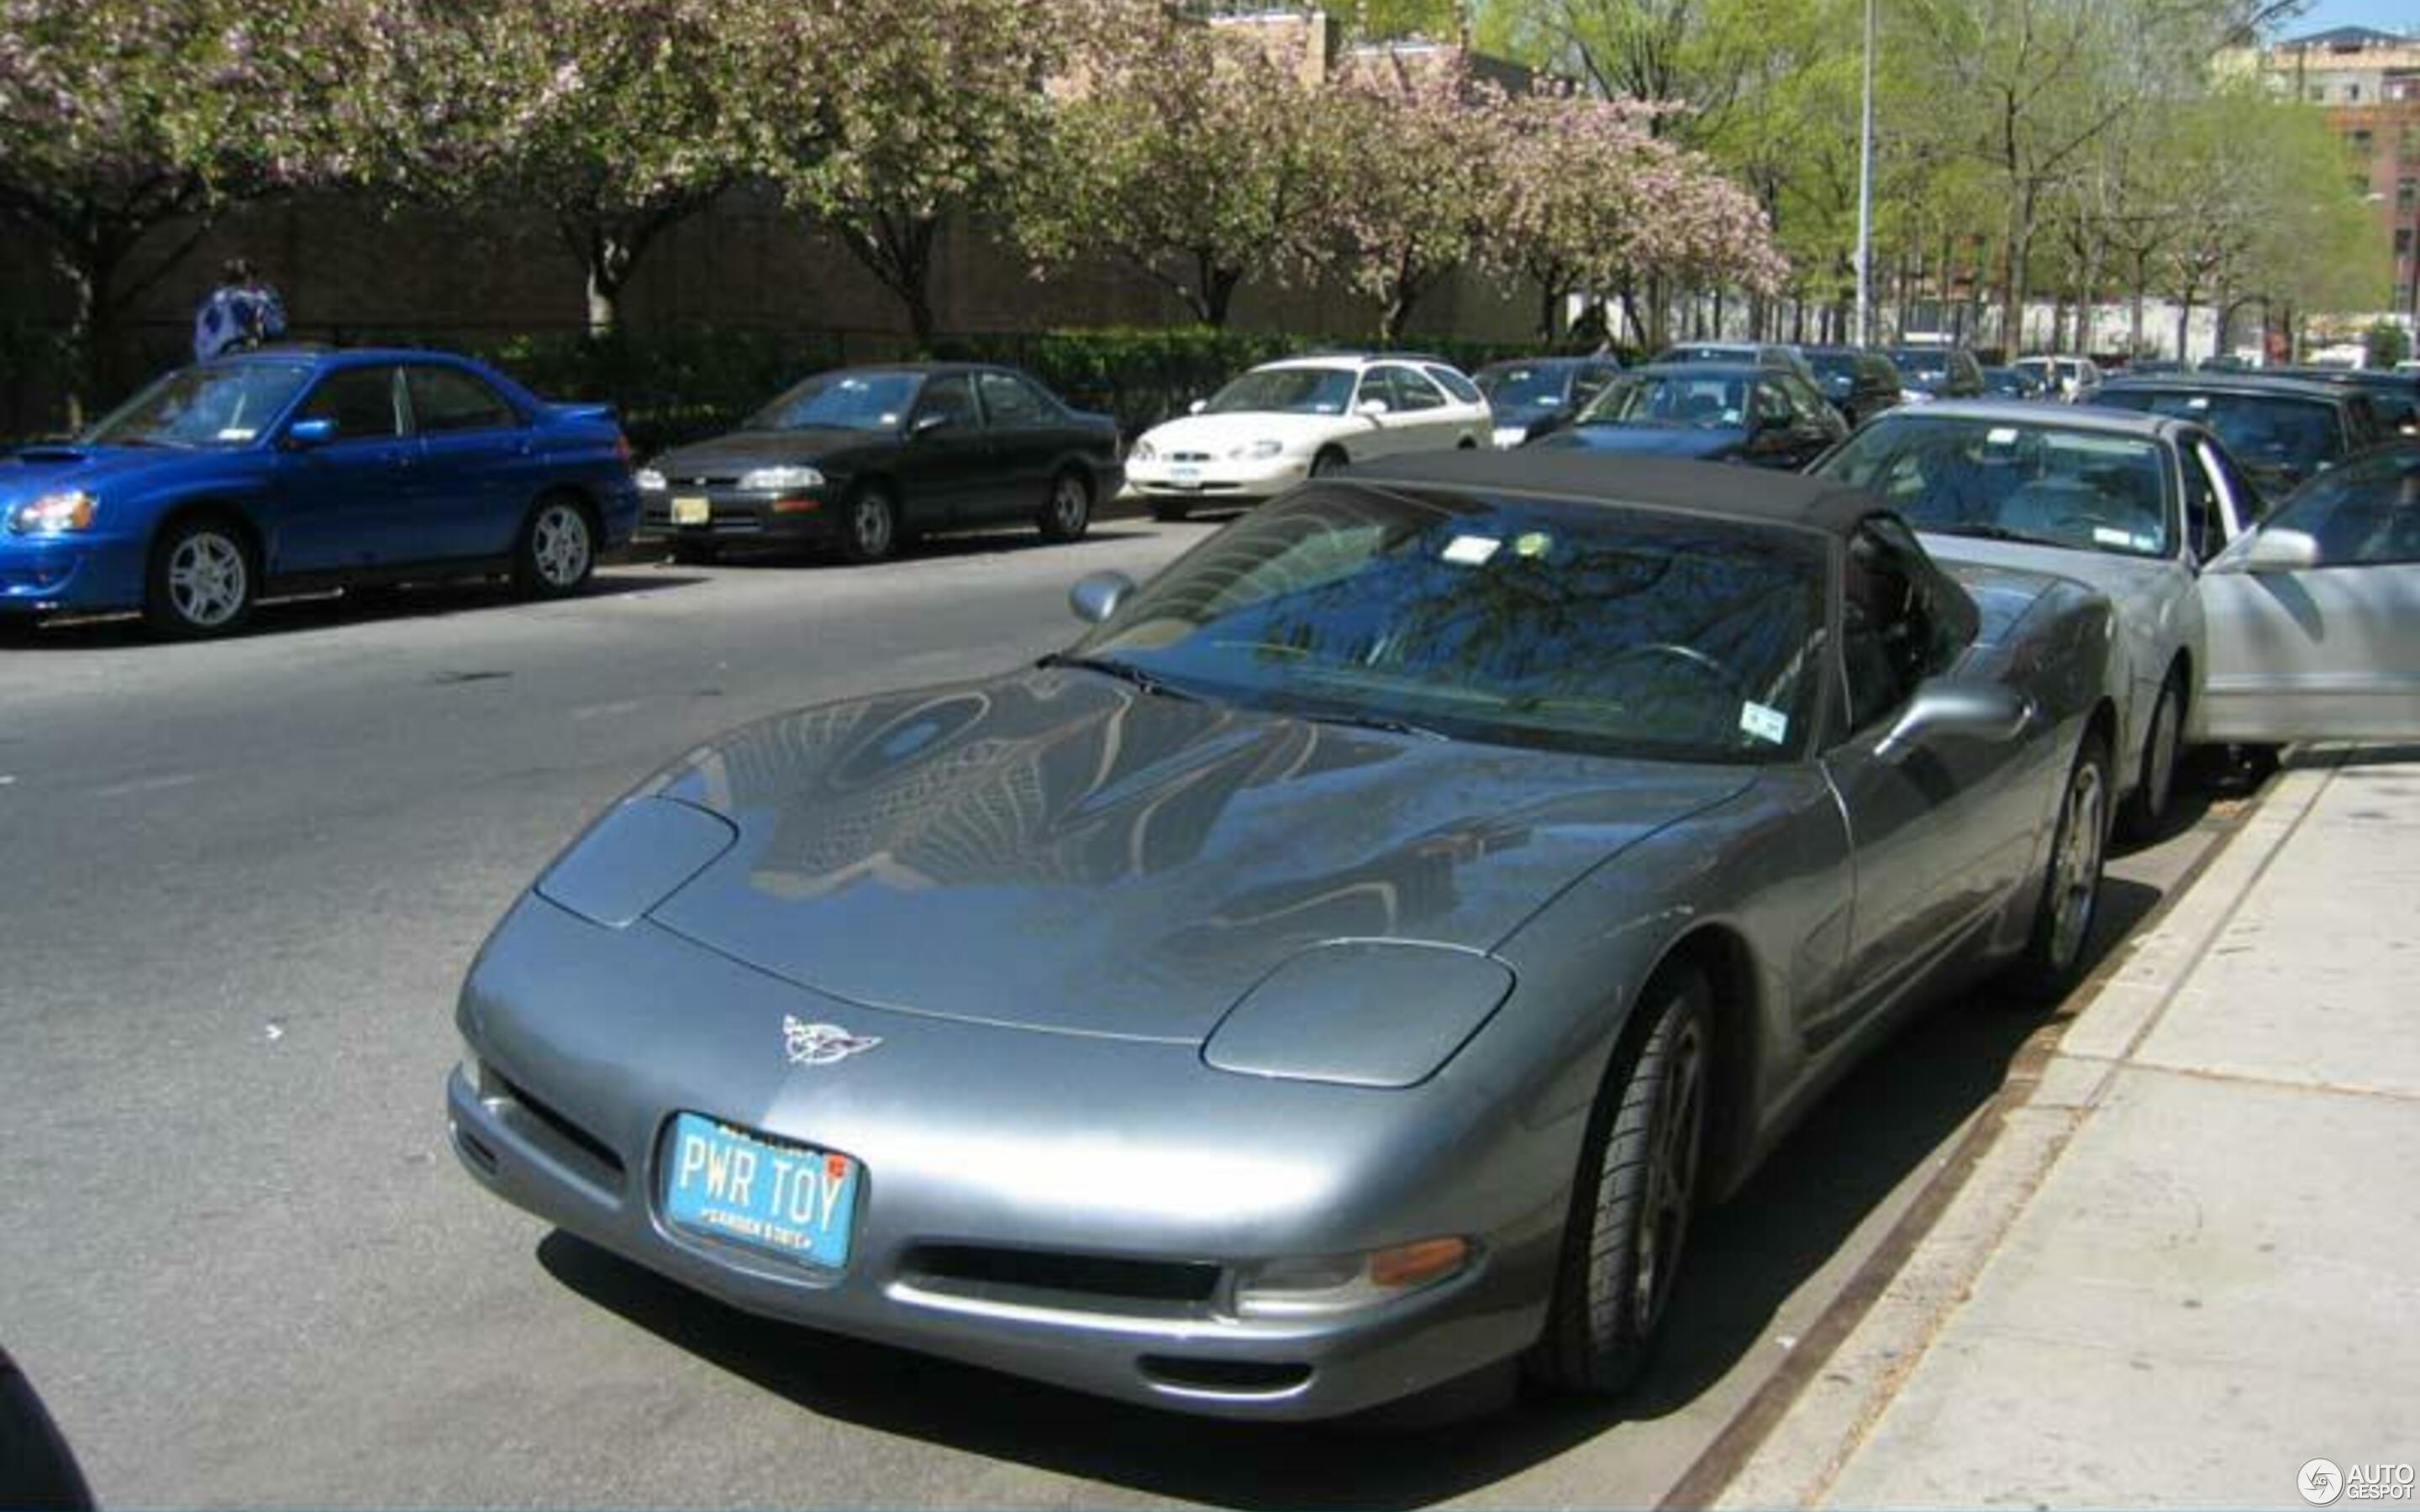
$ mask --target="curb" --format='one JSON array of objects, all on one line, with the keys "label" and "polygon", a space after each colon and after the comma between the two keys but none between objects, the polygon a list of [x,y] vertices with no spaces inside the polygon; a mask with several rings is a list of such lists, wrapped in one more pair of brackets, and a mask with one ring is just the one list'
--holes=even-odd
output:
[{"label": "curb", "polygon": [[1817,1505],[1869,1435],[2118,1073],[2262,878],[2347,757],[2337,752],[2281,774],[2186,871],[2127,943],[2102,962],[2018,1057],[2001,1091],[1976,1115],[1928,1185],[1804,1335],[1783,1366],[1750,1398],[1660,1504],[1660,1507],[1775,1508]]}]

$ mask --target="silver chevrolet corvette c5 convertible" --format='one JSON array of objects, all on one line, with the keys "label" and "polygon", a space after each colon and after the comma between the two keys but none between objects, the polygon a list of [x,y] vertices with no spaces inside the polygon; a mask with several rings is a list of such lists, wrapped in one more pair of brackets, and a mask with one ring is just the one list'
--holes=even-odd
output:
[{"label": "silver chevrolet corvette c5 convertible", "polygon": [[1144,585],[1096,574],[1071,596],[1093,628],[1069,650],[993,678],[817,707],[750,726],[679,760],[594,822],[515,905],[473,963],[457,1013],[467,1051],[447,1089],[455,1149],[478,1181],[548,1221],[737,1307],[1130,1400],[1233,1418],[1302,1419],[1354,1412],[1519,1361],[1550,1384],[1611,1391],[1638,1372],[1666,1314],[1697,1208],[1729,1191],[1811,1099],[1901,1012],[1995,966],[2054,990],[2079,970],[2094,911],[2111,790],[2110,607],[2065,579],[1978,566],[1949,578],[1870,496],[1831,484],[1707,465],[1440,453],[1312,483],[1224,528]]}]

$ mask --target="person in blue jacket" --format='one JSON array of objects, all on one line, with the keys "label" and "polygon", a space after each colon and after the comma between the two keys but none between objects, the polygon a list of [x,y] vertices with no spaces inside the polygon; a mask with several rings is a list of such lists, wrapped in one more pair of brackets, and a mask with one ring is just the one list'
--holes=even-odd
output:
[{"label": "person in blue jacket", "polygon": [[247,259],[237,257],[225,262],[220,282],[202,301],[194,319],[194,351],[196,361],[207,360],[226,351],[244,349],[285,337],[287,317],[276,291],[258,277]]}]

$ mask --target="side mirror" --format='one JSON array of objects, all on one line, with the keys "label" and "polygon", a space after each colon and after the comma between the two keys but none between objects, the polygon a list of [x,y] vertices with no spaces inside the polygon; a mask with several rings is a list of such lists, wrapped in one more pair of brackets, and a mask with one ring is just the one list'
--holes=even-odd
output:
[{"label": "side mirror", "polygon": [[1118,570],[1105,570],[1085,576],[1071,587],[1068,597],[1069,609],[1076,618],[1088,624],[1098,625],[1111,617],[1136,586],[1132,579]]},{"label": "side mirror", "polygon": [[335,421],[326,418],[306,418],[295,421],[287,429],[286,438],[288,444],[298,448],[308,448],[323,445],[334,440],[337,433]]},{"label": "side mirror", "polygon": [[1972,678],[1938,677],[1920,683],[1905,710],[1875,750],[1884,761],[1895,760],[1929,739],[1951,734],[1997,743],[2014,739],[2027,728],[2034,713],[2030,702],[2001,684]]},{"label": "side mirror", "polygon": [[2306,532],[2281,529],[2263,529],[2257,532],[2239,561],[2243,570],[2254,574],[2288,572],[2309,569],[2319,565],[2319,554],[2316,539]]},{"label": "side mirror", "polygon": [[1208,402],[1207,398],[1197,397],[1188,404],[1187,413],[1196,415],[1202,413],[1207,408]]},{"label": "side mirror", "polygon": [[1385,399],[1372,398],[1363,401],[1356,407],[1356,414],[1373,419],[1388,414],[1389,408]]}]

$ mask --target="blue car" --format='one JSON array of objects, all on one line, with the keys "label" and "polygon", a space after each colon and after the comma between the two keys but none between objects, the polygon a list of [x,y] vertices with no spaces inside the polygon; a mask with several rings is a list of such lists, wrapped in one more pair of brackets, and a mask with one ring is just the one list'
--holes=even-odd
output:
[{"label": "blue car", "polygon": [[1697,460],[1718,460],[1797,471],[1844,438],[1848,429],[1836,409],[1807,379],[1777,367],[1733,362],[1695,361],[1643,368],[1620,375],[1566,425],[1526,444],[1523,450],[1572,450]]},{"label": "blue car", "polygon": [[628,539],[641,509],[628,446],[608,407],[547,404],[494,370],[458,356],[418,350],[273,348],[214,360],[165,375],[72,442],[37,444],[0,457],[0,624],[57,612],[139,609],[160,633],[185,638],[226,633],[241,625],[262,594],[334,586],[506,573],[530,596],[566,595],[585,584],[598,552]]}]

